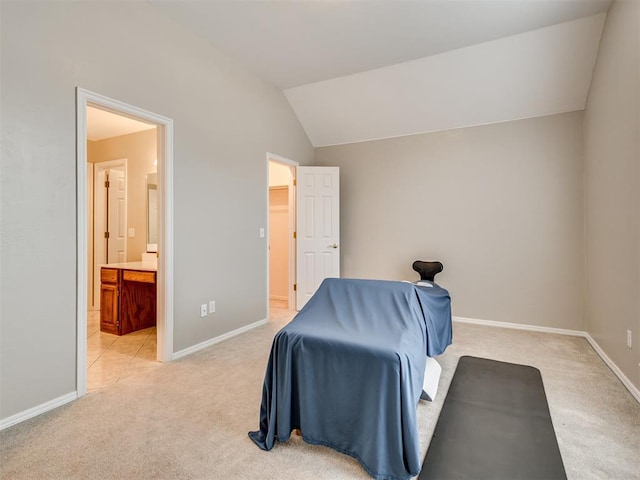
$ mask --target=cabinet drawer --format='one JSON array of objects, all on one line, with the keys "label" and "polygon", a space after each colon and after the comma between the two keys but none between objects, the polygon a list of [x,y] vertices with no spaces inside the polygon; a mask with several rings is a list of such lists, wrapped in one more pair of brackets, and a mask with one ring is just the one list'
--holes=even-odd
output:
[{"label": "cabinet drawer", "polygon": [[117,283],[117,278],[118,270],[116,269],[111,269],[101,268],[101,281],[107,283]]},{"label": "cabinet drawer", "polygon": [[132,271],[128,270],[123,270],[123,280],[128,281],[132,281],[148,283],[155,283],[155,272]]}]

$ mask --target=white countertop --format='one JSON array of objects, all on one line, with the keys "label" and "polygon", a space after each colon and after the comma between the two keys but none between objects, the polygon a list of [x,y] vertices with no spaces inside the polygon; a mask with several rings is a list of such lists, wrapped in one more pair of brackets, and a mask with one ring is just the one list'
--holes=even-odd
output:
[{"label": "white countertop", "polygon": [[146,271],[157,271],[157,267],[144,264],[144,266],[142,260],[137,262],[131,262],[117,263],[101,265],[101,267],[110,268],[124,269]]}]

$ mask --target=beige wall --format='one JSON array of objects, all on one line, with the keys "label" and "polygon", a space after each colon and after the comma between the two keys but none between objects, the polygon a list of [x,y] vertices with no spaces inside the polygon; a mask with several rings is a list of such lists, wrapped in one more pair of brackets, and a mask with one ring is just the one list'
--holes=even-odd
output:
[{"label": "beige wall", "polygon": [[94,163],[127,158],[127,231],[130,227],[135,229],[135,237],[126,237],[127,245],[127,261],[140,261],[142,253],[146,251],[146,174],[155,173],[157,169],[154,163],[157,158],[157,142],[156,128],[145,131],[97,141],[88,141],[87,158],[89,162]]},{"label": "beige wall", "polygon": [[392,279],[417,279],[410,265],[415,259],[443,261],[445,270],[435,278],[452,294],[454,316],[582,330],[584,287],[582,156],[582,116],[579,112],[464,129],[315,149],[316,164],[340,166],[341,172],[341,217],[342,267],[344,276]]},{"label": "beige wall", "polygon": [[[76,87],[80,87],[173,119],[174,127],[174,352],[267,318],[266,239],[259,238],[259,229],[266,226],[267,198],[266,152],[271,152],[307,164],[313,160],[313,149],[281,91],[246,71],[242,65],[166,17],[147,2],[0,2],[0,85],[2,150],[1,205],[1,261],[0,420],[76,391]],[[199,315],[199,304],[216,299],[216,313],[203,319]]]},{"label": "beige wall", "polygon": [[[640,388],[640,213],[640,59],[640,5],[634,1],[615,1],[607,16],[584,116],[585,158],[586,251],[587,269],[586,326],[589,333],[636,387]],[[634,337],[633,350],[626,347],[626,329],[632,330]]]}]

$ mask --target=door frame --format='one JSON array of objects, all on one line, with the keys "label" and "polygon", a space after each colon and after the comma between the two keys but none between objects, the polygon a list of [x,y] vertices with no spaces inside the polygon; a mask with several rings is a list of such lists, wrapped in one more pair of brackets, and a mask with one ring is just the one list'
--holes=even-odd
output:
[{"label": "door frame", "polygon": [[[296,232],[296,216],[295,191],[296,169],[300,163],[278,155],[267,152],[266,159],[266,241],[265,249],[267,270],[266,283],[267,319],[269,316],[269,294],[270,290],[269,277],[270,268],[269,259],[269,225],[270,221],[269,202],[269,171],[270,167],[269,162],[272,161],[289,167],[292,173],[288,187],[289,221],[289,228],[290,232]],[[294,285],[296,282],[296,240],[292,233],[289,237],[289,269],[288,306],[289,310],[296,310],[296,299]]]},{"label": "door frame", "polygon": [[[99,227],[102,221],[98,218],[107,218],[104,211],[98,212],[97,207],[106,210],[105,193],[106,188],[102,182],[98,182],[98,175],[105,170],[109,170],[113,168],[123,167],[125,174],[125,225],[127,225],[127,203],[128,199],[127,190],[128,175],[127,166],[127,159],[123,158],[102,162],[94,163],[93,199],[94,203],[93,232],[93,294],[96,298],[94,301],[94,307],[99,307],[100,303],[99,298],[99,282],[95,281],[100,278],[96,271],[96,259],[99,253],[104,254],[104,243],[95,241],[100,238],[101,233]],[[125,260],[127,252],[127,237],[125,237]],[[101,246],[96,248],[99,242]],[[103,200],[98,200],[101,196]],[[94,309],[99,311],[99,308]]]},{"label": "door frame", "polygon": [[88,265],[87,187],[86,183],[87,167],[87,106],[93,106],[107,111],[157,125],[157,166],[159,193],[159,212],[157,292],[157,360],[162,362],[171,361],[173,356],[173,329],[174,325],[173,310],[174,293],[173,276],[173,120],[102,95],[77,87],[76,92],[76,177],[77,273],[77,320],[76,393],[78,397],[85,396],[87,389],[87,272]]}]

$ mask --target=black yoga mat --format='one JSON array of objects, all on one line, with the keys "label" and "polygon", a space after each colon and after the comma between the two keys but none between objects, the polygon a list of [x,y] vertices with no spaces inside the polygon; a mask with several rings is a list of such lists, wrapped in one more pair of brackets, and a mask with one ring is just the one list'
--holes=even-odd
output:
[{"label": "black yoga mat", "polygon": [[419,480],[456,479],[545,479],[567,479],[552,423],[540,371],[532,367],[467,356],[462,356],[459,361],[442,409],[419,476]]}]

